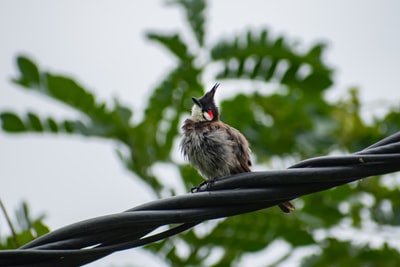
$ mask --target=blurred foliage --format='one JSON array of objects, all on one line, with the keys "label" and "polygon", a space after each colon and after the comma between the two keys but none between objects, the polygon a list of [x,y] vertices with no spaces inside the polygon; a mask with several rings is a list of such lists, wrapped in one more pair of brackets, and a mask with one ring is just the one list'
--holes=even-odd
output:
[{"label": "blurred foliage", "polygon": [[[220,102],[222,120],[243,132],[250,142],[258,164],[269,164],[273,158],[296,160],[336,152],[355,152],[400,129],[400,107],[390,107],[382,118],[375,117],[368,123],[361,117],[361,106],[357,88],[350,88],[346,96],[334,102],[328,102],[324,97],[333,84],[333,69],[324,62],[325,43],[317,43],[304,50],[285,36],[272,36],[268,30],[246,30],[211,44],[207,41],[205,13],[207,5],[205,1],[197,0],[168,1],[168,3],[181,9],[192,34],[187,36],[179,32],[165,33],[165,29],[147,33],[148,40],[156,43],[169,52],[177,63],[152,91],[142,120],[136,124],[132,122],[133,111],[116,100],[112,106],[99,102],[96,96],[71,78],[45,71],[29,58],[20,55],[17,60],[19,76],[12,80],[22,88],[49,97],[79,112],[76,118],[60,120],[50,117],[45,118],[32,111],[25,114],[18,114],[9,110],[0,110],[2,129],[10,134],[37,133],[69,134],[110,139],[122,144],[124,148],[119,145],[118,155],[127,168],[134,173],[160,196],[165,186],[150,170],[154,165],[161,162],[170,164],[179,168],[184,186],[187,190],[203,181],[191,166],[176,163],[170,156],[180,132],[180,123],[192,105],[191,97],[203,95],[203,73],[214,69],[215,81],[239,81],[234,89],[243,92]],[[388,266],[398,257],[398,251],[386,246],[379,248],[357,247],[351,242],[340,241],[328,235],[322,243],[315,238],[316,231],[328,231],[343,221],[348,221],[355,230],[363,231],[363,214],[368,211],[371,222],[390,225],[399,229],[400,219],[400,205],[398,201],[398,190],[386,186],[380,177],[361,182],[306,196],[294,202],[299,210],[287,216],[275,208],[233,217],[220,221],[205,233],[199,234],[194,230],[146,247],[172,266],[224,266],[235,265],[245,253],[258,252],[264,249],[275,240],[284,240],[292,248],[274,263],[283,262],[300,248],[318,244],[321,248],[315,255],[304,258],[303,266],[327,265]],[[212,263],[206,261],[214,251],[222,251],[221,256]],[[186,247],[188,253],[181,253],[176,245],[178,241]],[[367,196],[372,200],[369,204],[362,200]],[[175,188],[167,188],[174,195]],[[249,86],[255,89],[248,91]]]},{"label": "blurred foliage", "polygon": [[[3,215],[9,220],[9,226],[12,230],[13,234],[9,236],[0,236],[0,249],[14,249],[19,247],[24,244],[29,242],[36,238],[49,232],[48,227],[43,223],[44,215],[41,215],[37,217],[32,217],[29,210],[27,203],[23,202],[19,208],[15,212],[15,219],[13,220],[8,217],[8,212],[7,212],[2,202],[1,205]],[[6,229],[1,229],[4,233]]]},{"label": "blurred foliage", "polygon": [[306,267],[319,266],[371,266],[388,267],[397,266],[400,261],[400,255],[398,250],[391,248],[386,244],[385,244],[379,249],[372,248],[367,245],[362,246],[354,245],[349,242],[341,242],[335,239],[329,238],[322,243],[320,247],[323,252],[319,255],[313,255],[308,257],[303,260],[302,266]]}]

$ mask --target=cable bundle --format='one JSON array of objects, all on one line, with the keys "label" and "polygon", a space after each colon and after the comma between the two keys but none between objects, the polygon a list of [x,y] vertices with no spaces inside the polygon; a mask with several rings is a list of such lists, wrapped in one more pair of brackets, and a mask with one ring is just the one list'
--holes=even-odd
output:
[{"label": "cable bundle", "polygon": [[[0,266],[79,266],[96,260],[117,251],[141,246],[167,238],[189,229],[206,220],[231,216],[266,208],[306,195],[372,176],[394,172],[400,170],[400,132],[382,140],[371,146],[357,153],[341,156],[328,156],[309,159],[298,163],[284,170],[243,173],[215,180],[211,184],[206,184],[199,187],[199,192],[154,201],[131,209],[121,213],[90,219],[67,226],[44,235],[16,250],[6,250],[0,251]],[[156,229],[165,225],[177,225],[167,230],[156,234],[150,234]]]}]

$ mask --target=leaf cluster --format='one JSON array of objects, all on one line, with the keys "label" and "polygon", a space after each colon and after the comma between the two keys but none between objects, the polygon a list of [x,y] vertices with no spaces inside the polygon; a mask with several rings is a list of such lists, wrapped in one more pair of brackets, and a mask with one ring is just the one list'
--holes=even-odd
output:
[{"label": "leaf cluster", "polygon": [[16,215],[14,220],[8,217],[8,214],[3,204],[0,202],[2,209],[3,213],[8,220],[9,225],[12,229],[12,235],[8,236],[0,236],[0,249],[15,249],[19,247],[24,244],[29,242],[36,238],[49,232],[49,228],[43,223],[44,215],[33,217],[30,213],[28,205],[26,202],[22,202],[19,208],[15,211],[15,215]]}]

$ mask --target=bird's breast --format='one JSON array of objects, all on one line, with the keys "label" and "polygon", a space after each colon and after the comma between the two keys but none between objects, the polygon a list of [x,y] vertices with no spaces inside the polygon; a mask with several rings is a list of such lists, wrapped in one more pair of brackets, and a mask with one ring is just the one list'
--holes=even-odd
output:
[{"label": "bird's breast", "polygon": [[237,164],[236,156],[233,152],[233,144],[229,139],[226,130],[223,126],[216,123],[196,123],[188,122],[182,127],[183,131],[183,138],[181,144],[181,149],[184,155],[195,168],[207,179],[213,179],[217,177],[230,175],[232,167]]}]

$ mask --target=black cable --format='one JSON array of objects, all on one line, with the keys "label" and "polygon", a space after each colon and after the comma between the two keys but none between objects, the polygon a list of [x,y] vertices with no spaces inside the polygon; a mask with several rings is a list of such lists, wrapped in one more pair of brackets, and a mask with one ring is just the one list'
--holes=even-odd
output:
[{"label": "black cable", "polygon": [[[6,250],[0,251],[0,266],[79,266],[94,261],[117,251],[145,245],[161,240],[185,231],[206,220],[232,216],[267,208],[309,194],[325,190],[371,176],[379,175],[400,170],[400,133],[396,133],[359,152],[350,155],[340,156],[327,156],[314,158],[302,161],[284,170],[279,170],[243,173],[218,179],[212,183],[201,186],[198,192],[154,201],[141,205],[118,214],[109,215],[78,222],[51,232],[30,242],[17,250]],[[169,225],[169,229],[156,233],[152,232],[160,227]]]}]

